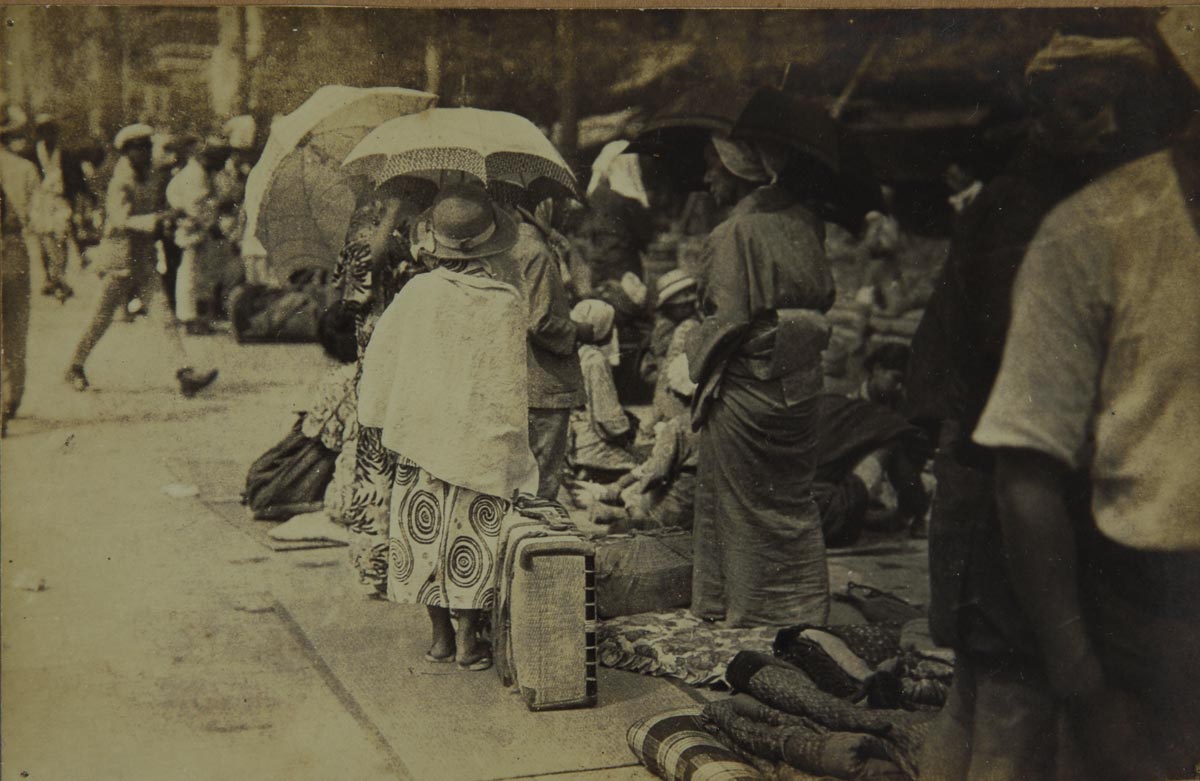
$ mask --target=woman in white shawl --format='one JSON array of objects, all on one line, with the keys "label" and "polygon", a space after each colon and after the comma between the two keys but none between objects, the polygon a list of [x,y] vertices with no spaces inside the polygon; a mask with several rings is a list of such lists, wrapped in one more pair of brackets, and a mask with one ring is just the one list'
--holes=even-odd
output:
[{"label": "woman in white shawl", "polygon": [[[393,601],[426,605],[434,633],[426,661],[456,662],[464,668],[479,670],[491,667],[491,651],[479,636],[483,615],[493,607],[500,527],[515,491],[536,492],[538,471],[528,440],[524,309],[515,288],[491,278],[480,260],[509,252],[516,242],[517,225],[477,186],[457,185],[446,188],[414,230],[414,255],[436,269],[413,279],[392,302],[379,321],[364,356],[359,398],[359,424],[380,429],[382,445],[396,454],[397,464],[392,495],[388,548],[387,597]],[[457,633],[451,619],[451,610],[458,616]]]}]

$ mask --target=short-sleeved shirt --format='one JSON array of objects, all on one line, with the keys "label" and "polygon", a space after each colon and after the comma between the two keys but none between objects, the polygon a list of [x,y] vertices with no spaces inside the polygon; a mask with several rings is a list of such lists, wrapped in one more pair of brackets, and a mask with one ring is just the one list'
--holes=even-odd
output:
[{"label": "short-sleeved shirt", "polygon": [[1093,487],[1092,508],[1098,530],[1118,543],[1145,550],[1200,550],[1200,317],[1195,304],[1200,285],[1200,238],[1169,151],[1128,163],[1066,200],[1047,217],[1029,249],[1015,284],[1012,319],[1000,372],[974,438],[981,446],[1037,450],[1089,475]]}]

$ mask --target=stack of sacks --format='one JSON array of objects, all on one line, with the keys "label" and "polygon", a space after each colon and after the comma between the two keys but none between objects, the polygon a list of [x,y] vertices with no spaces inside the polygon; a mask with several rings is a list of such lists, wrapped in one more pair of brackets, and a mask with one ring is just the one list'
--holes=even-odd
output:
[{"label": "stack of sacks", "polygon": [[707,704],[703,713],[723,741],[743,754],[815,774],[848,779],[892,777],[914,779],[918,777],[917,758],[933,714],[860,706],[823,691],[804,671],[781,660],[757,652],[743,652],[733,659],[725,675],[740,696]]}]

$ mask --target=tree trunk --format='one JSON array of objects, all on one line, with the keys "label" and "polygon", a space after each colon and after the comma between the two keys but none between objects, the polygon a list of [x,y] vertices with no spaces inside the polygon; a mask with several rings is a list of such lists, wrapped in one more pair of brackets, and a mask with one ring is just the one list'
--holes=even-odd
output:
[{"label": "tree trunk", "polygon": [[435,94],[440,94],[442,76],[443,42],[442,37],[443,23],[440,13],[432,12],[430,19],[430,25],[429,32],[425,39],[424,63],[425,77],[425,91]]},{"label": "tree trunk", "polygon": [[569,162],[573,163],[578,151],[579,108],[578,93],[576,30],[577,19],[573,12],[559,11],[556,16],[556,51],[559,68],[558,92],[559,115],[557,144],[560,151]]}]

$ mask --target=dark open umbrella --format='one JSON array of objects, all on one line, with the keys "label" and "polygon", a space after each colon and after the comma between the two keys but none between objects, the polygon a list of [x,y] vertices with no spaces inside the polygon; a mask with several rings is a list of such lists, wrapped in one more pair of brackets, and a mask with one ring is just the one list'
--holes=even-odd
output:
[{"label": "dark open umbrella", "polygon": [[689,189],[702,189],[703,150],[713,132],[735,139],[781,145],[796,153],[780,183],[822,205],[823,217],[855,231],[860,227],[864,213],[881,206],[880,187],[871,172],[869,162],[847,130],[831,117],[824,105],[769,87],[752,88],[737,84],[709,83],[688,91],[652,117],[629,149],[653,157],[681,185]]},{"label": "dark open umbrella", "polygon": [[627,151],[640,154],[653,159],[652,167],[662,172],[682,188],[689,191],[703,189],[704,149],[712,133],[728,135],[755,93],[755,88],[731,82],[711,82],[687,90],[652,116],[643,129],[634,139]]}]

